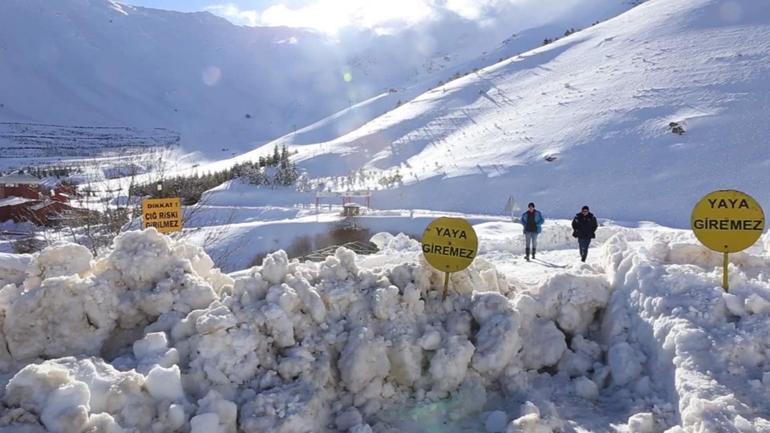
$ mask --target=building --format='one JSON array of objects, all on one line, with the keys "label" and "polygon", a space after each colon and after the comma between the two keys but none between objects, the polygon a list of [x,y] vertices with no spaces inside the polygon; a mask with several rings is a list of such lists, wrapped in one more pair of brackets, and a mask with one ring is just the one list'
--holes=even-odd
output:
[{"label": "building", "polygon": [[38,201],[28,206],[27,220],[37,225],[53,226],[58,225],[70,218],[76,218],[83,215],[80,209],[74,208],[65,203],[48,199],[42,201]]},{"label": "building", "polygon": [[30,214],[28,207],[38,201],[32,199],[20,197],[7,197],[0,199],[0,222],[10,220],[17,222],[28,221]]},{"label": "building", "polygon": [[77,189],[73,186],[60,184],[50,191],[50,195],[44,194],[42,190],[49,192],[41,180],[33,176],[25,174],[14,174],[0,177],[0,222],[10,220],[17,222],[31,222],[38,225],[55,225],[68,218],[76,217],[83,214],[82,210],[72,207],[67,204],[73,196],[77,195]]},{"label": "building", "polygon": [[32,199],[36,199],[40,198],[41,191],[40,188],[41,180],[33,176],[25,174],[14,174],[0,177],[0,199],[11,197],[20,197]]}]

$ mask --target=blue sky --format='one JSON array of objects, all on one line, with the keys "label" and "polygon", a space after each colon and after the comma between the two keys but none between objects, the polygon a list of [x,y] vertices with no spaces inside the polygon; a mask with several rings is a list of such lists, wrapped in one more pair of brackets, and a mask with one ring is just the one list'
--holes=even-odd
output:
[{"label": "blue sky", "polygon": [[242,10],[256,10],[261,11],[273,5],[282,3],[290,7],[294,7],[301,6],[310,2],[309,0],[296,0],[292,1],[280,0],[223,0],[219,1],[215,0],[123,0],[122,2],[129,4],[160,9],[184,11],[187,12],[204,10],[208,7],[220,4],[232,4],[238,7]]}]

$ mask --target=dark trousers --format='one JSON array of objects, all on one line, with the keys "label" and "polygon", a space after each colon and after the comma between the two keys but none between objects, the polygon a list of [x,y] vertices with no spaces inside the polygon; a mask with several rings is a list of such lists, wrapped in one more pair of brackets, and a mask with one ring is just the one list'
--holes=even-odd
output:
[{"label": "dark trousers", "polygon": [[588,250],[591,240],[591,238],[579,238],[578,240],[581,257],[581,258],[584,262],[587,256]]}]

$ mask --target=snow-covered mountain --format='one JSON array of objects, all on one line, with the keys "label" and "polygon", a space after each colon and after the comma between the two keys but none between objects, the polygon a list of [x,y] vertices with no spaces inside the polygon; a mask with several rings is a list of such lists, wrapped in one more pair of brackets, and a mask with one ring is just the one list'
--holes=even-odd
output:
[{"label": "snow-covered mountain", "polygon": [[[355,181],[364,187],[379,175],[403,174],[404,185],[372,196],[376,209],[356,219],[357,229],[373,231],[378,253],[363,256],[341,247],[320,262],[298,261],[282,250],[265,255],[259,265],[226,275],[214,263],[225,261],[247,267],[261,247],[276,251],[290,242],[309,249],[315,237],[340,228],[339,212],[302,208],[314,194],[255,187],[236,180],[222,185],[185,222],[184,240],[163,236],[153,229],[125,232],[96,258],[86,247],[62,242],[33,255],[0,254],[0,431],[11,433],[78,432],[411,433],[440,432],[535,433],[580,432],[651,433],[741,433],[770,431],[767,403],[770,392],[770,235],[729,259],[729,291],[722,288],[722,256],[701,246],[691,232],[640,222],[642,218],[680,223],[699,194],[714,188],[739,187],[767,204],[767,124],[770,12],[766,0],[653,0],[623,16],[446,84],[335,140],[312,143],[355,115],[366,103],[275,142],[293,144],[304,167],[321,182],[335,183],[329,176],[369,170]],[[525,242],[520,224],[500,215],[457,214],[472,223],[479,241],[476,260],[466,269],[446,276],[426,263],[420,243],[402,233],[418,234],[445,209],[489,210],[499,214],[509,197],[537,201],[548,216],[531,261],[522,257]],[[569,220],[550,217],[588,202],[602,216],[635,218],[635,228],[602,219],[586,263],[579,260]],[[188,240],[219,254],[215,259]]]},{"label": "snow-covered mountain", "polygon": [[[240,27],[207,13],[180,13],[129,6],[109,0],[5,0],[0,7],[0,122],[55,124],[64,127],[128,127],[144,129],[163,128],[179,133],[183,149],[202,151],[207,158],[218,159],[247,150],[258,144],[304,127],[362,101],[384,94],[393,94],[388,104],[361,109],[341,128],[335,128],[333,138],[356,127],[394,107],[397,99],[407,100],[456,74],[464,63],[486,52],[490,54],[501,41],[518,32],[531,36],[520,39],[515,52],[531,48],[538,40],[559,34],[564,28],[587,25],[595,20],[610,17],[631,6],[620,0],[601,5],[576,1],[553,16],[525,19],[520,8],[500,7],[501,19],[480,23],[449,14],[388,36],[364,30],[349,30],[335,38],[302,29]],[[394,94],[417,84],[417,88],[402,96]]]},{"label": "snow-covered mountain", "polygon": [[770,10],[764,2],[701,0],[652,0],[620,16],[436,88],[356,130],[334,140],[298,147],[303,167],[315,177],[344,175],[359,168],[404,176],[404,187],[378,194],[376,202],[379,207],[424,208],[500,214],[511,195],[520,202],[536,201],[547,215],[566,216],[588,203],[601,215],[624,221],[654,220],[660,223],[687,226],[692,205],[704,194],[714,189],[737,188],[753,195],[763,203],[770,202],[767,141],[770,136],[769,112],[770,70]]}]

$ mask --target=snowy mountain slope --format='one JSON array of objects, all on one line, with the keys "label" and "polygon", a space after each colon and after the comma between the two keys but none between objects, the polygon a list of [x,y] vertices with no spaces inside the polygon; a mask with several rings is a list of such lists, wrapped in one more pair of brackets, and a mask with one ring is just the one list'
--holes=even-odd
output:
[{"label": "snowy mountain slope", "polygon": [[440,69],[413,78],[402,86],[392,88],[388,91],[332,115],[320,121],[271,142],[267,146],[308,144],[332,140],[362,126],[369,121],[413,99],[421,94],[442,84],[542,45],[544,39],[558,36],[567,29],[578,27],[587,27],[592,23],[610,18],[628,9],[622,2],[598,7],[580,17],[561,17],[554,22],[528,29],[510,36],[493,49],[474,55],[468,60],[455,65],[443,65]]},{"label": "snowy mountain slope", "polygon": [[[241,28],[206,13],[186,14],[130,7],[102,0],[65,0],[60,2],[24,1],[11,0],[0,5],[0,37],[4,61],[0,67],[2,103],[0,117],[5,120],[42,121],[47,123],[110,126],[164,127],[180,132],[188,150],[213,151],[247,139],[261,139],[290,130],[291,124],[322,116],[343,106],[339,100],[306,105],[302,100],[309,95],[321,98],[325,91],[335,93],[338,70],[327,64],[315,64],[319,71],[302,67],[303,62],[311,63],[316,52],[323,52],[326,41],[301,30],[274,28]],[[305,78],[312,73],[325,84],[307,85],[306,94],[290,92],[292,82]],[[302,40],[301,44],[281,43],[293,37]],[[273,73],[277,69],[282,70],[280,78]]]},{"label": "snowy mountain slope", "polygon": [[[405,186],[390,193],[378,193],[380,205],[500,213],[511,194],[521,201],[537,201],[547,214],[568,216],[582,204],[592,204],[601,215],[620,220],[651,220],[679,226],[687,225],[691,206],[708,190],[724,188],[741,188],[763,202],[770,201],[767,150],[770,70],[765,60],[770,54],[770,10],[762,2],[744,1],[687,0],[675,2],[652,0],[614,19],[444,85],[338,139],[301,148],[302,165],[314,176],[342,175],[361,167],[403,174]],[[672,133],[671,121],[684,127],[684,136]]]},{"label": "snowy mountain slope", "polygon": [[[495,25],[484,25],[449,15],[391,35],[377,35],[369,31],[348,32],[335,41],[327,36],[300,29],[239,27],[207,13],[181,13],[133,7],[106,0],[10,0],[0,3],[0,54],[4,60],[0,65],[0,121],[110,127],[165,128],[180,134],[183,149],[202,151],[208,159],[221,159],[253,148],[254,144],[285,135],[392,88],[426,80],[433,84],[458,65],[492,49],[513,32],[531,27],[524,18],[512,25],[501,18]],[[579,0],[554,17],[538,18],[538,27],[564,22],[570,26],[613,15],[629,7],[621,0],[605,5],[586,6],[578,13]],[[379,106],[344,132],[384,112]]]}]

